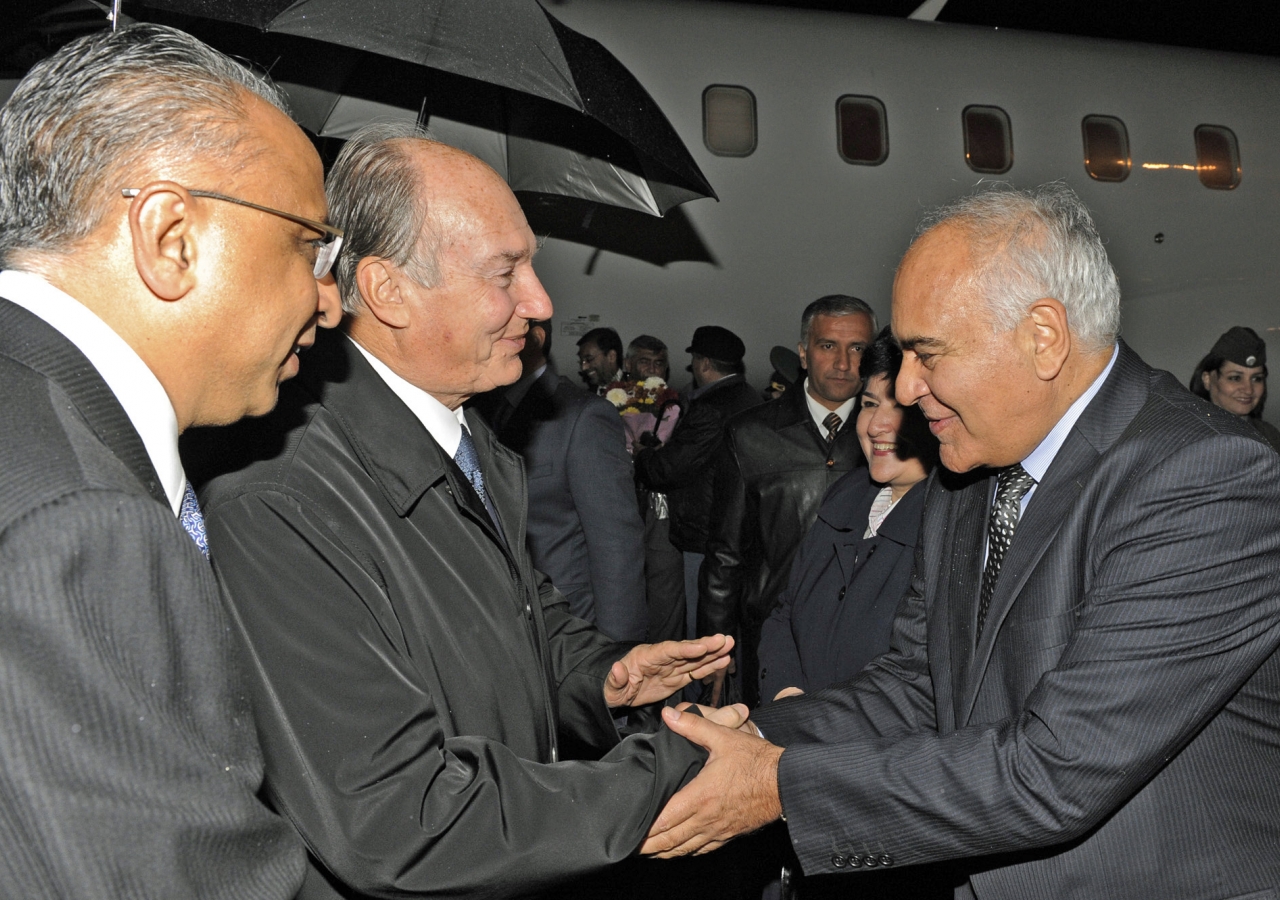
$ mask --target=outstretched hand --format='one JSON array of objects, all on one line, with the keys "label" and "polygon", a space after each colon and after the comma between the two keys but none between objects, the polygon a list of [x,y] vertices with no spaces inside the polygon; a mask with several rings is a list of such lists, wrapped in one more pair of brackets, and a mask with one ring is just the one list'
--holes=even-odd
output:
[{"label": "outstretched hand", "polygon": [[[756,830],[779,818],[782,813],[777,781],[777,768],[783,749],[763,739],[700,717],[672,709],[663,709],[663,718],[670,729],[709,750],[709,759],[697,776],[669,800],[640,849],[641,854],[665,858],[710,852],[733,838]],[[730,707],[716,712],[723,715],[736,708]]]},{"label": "outstretched hand", "polygon": [[604,683],[604,699],[610,708],[621,706],[638,706],[663,700],[696,679],[701,679],[727,666],[734,639],[722,634],[692,640],[636,645],[620,660],[613,665]]}]

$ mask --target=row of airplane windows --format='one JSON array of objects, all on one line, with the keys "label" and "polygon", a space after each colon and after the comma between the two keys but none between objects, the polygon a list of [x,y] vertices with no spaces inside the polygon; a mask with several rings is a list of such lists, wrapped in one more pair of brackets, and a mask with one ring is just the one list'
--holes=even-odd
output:
[{"label": "row of airplane windows", "polygon": [[[744,86],[712,85],[703,92],[703,135],[706,148],[718,156],[749,157],[757,147],[756,106],[754,94]],[[844,95],[836,103],[836,148],[842,160],[855,165],[880,165],[888,158],[889,146],[886,109],[881,101],[872,96]],[[965,161],[971,169],[978,173],[1001,174],[1009,171],[1014,163],[1012,128],[1008,114],[998,106],[970,105],[962,111]],[[1082,119],[1083,163],[1090,177],[1101,182],[1123,182],[1133,169],[1126,126],[1118,117],[1092,114]],[[1233,190],[1240,182],[1241,170],[1237,136],[1226,126],[1203,124],[1194,129],[1196,164],[1143,163],[1144,168],[1193,168],[1205,188]]]}]

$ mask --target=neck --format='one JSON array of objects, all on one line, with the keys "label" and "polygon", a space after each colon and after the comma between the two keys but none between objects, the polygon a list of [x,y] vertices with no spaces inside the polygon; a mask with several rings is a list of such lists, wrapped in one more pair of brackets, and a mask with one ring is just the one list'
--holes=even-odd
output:
[{"label": "neck", "polygon": [[373,315],[362,315],[352,319],[348,333],[353,340],[384,364],[397,375],[434,398],[451,411],[457,409],[472,396],[472,391],[464,391],[434,383],[429,374],[425,375],[420,371],[421,361],[414,358],[414,354],[402,351],[395,331],[383,325]]},{"label": "neck", "polygon": [[826,409],[831,411],[835,411],[847,401],[840,401],[830,400],[822,396],[815,391],[812,379],[806,378],[806,385],[805,390],[808,396]]}]

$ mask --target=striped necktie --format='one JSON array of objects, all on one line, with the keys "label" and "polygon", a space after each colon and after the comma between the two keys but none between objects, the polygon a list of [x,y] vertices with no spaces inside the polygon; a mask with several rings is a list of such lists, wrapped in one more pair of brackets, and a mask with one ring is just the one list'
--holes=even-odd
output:
[{"label": "striped necktie", "polygon": [[840,416],[835,412],[830,412],[823,421],[823,426],[828,430],[825,439],[828,445],[832,444],[836,437],[837,433],[843,422]]},{"label": "striped necktie", "polygon": [[987,556],[980,593],[976,636],[980,638],[994,592],[1004,556],[1008,549],[1020,518],[1022,498],[1036,482],[1019,463],[1000,470],[997,476],[997,489],[989,520],[988,547]]}]

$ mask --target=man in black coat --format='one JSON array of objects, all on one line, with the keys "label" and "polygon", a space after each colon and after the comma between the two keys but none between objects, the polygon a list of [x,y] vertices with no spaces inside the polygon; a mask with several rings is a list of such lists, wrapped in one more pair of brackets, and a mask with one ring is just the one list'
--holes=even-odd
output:
[{"label": "man in black coat", "polygon": [[517,383],[486,395],[480,409],[502,443],[523,457],[528,482],[528,543],[533,562],[568,600],[570,611],[616,641],[644,642],[648,626],[644,573],[644,527],[636,504],[631,460],[625,445],[625,434],[618,411],[611,403],[571,383],[549,365],[551,322],[530,323],[522,356],[523,374]]},{"label": "man in black coat", "polygon": [[918,403],[940,442],[943,466],[929,482],[912,584],[895,621],[890,650],[851,682],[766,707],[754,720],[768,741],[685,715],[669,723],[713,749],[713,763],[662,813],[647,850],[691,852],[784,816],[805,874],[837,873],[855,890],[861,873],[947,860],[955,861],[959,898],[1061,900],[1268,897],[1280,890],[1275,821],[1280,791],[1280,605],[1280,459],[1245,422],[1190,395],[1170,374],[1151,369],[1119,339],[1119,287],[1090,212],[1059,183],[1028,192],[1000,190],[978,194],[942,211],[907,252],[894,283],[893,330],[905,353],[896,393],[903,404]]},{"label": "man in black coat", "polygon": [[695,381],[689,402],[668,442],[658,447],[656,439],[635,455],[636,476],[642,487],[666,494],[669,511],[669,535],[671,544],[684,553],[688,635],[694,634],[696,626],[697,576],[706,550],[711,523],[713,463],[722,445],[726,421],[738,413],[760,404],[762,400],[745,381],[745,345],[734,333],[717,325],[698,327],[687,350],[692,356],[690,368]]},{"label": "man in black coat", "polygon": [[[814,520],[825,492],[844,474],[865,462],[852,421],[861,384],[858,363],[877,332],[874,313],[863,300],[843,295],[827,295],[809,304],[802,314],[799,353],[808,377],[776,400],[741,414],[728,423],[724,447],[716,461],[713,504],[718,513],[712,526],[699,579],[697,630],[710,627],[737,638],[741,698],[751,707],[758,703],[757,652],[762,621],[771,613],[787,581],[795,552]],[[718,704],[718,685],[713,686],[707,699]]]},{"label": "man in black coat", "polygon": [[[471,396],[517,380],[528,322],[551,318],[551,304],[531,266],[537,242],[506,182],[480,160],[406,129],[351,138],[329,174],[331,215],[347,229],[348,249],[335,271],[344,302],[353,313],[350,331],[317,342],[274,415],[212,438],[240,451],[242,467],[214,479],[203,492],[215,570],[224,583],[254,678],[253,696],[266,760],[266,794],[301,834],[311,854],[304,898],[449,895],[521,896],[562,891],[565,882],[631,856],[661,804],[702,762],[697,748],[666,730],[620,740],[610,710],[660,700],[706,670],[726,663],[727,639],[635,646],[612,642],[570,612],[564,597],[534,568],[526,547],[526,486],[522,463],[463,402]],[[562,734],[603,754],[598,762],[559,761]]]},{"label": "man in black coat", "polygon": [[289,826],[256,798],[264,769],[228,617],[206,557],[200,512],[178,455],[178,434],[187,427],[265,413],[276,403],[277,383],[297,372],[296,350],[312,341],[316,324],[336,325],[341,310],[317,292],[317,244],[329,236],[320,160],[271,85],[188,35],[160,26],[140,25],[78,39],[32,69],[0,112],[0,375],[5,417],[0,442],[0,896],[29,900],[102,897],[293,898],[304,874],[304,850]]}]

